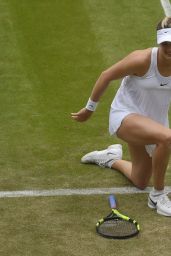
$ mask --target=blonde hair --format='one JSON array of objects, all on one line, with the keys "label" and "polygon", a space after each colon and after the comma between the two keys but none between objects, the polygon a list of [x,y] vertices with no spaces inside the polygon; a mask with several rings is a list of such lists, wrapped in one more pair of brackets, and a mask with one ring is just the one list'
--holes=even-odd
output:
[{"label": "blonde hair", "polygon": [[157,30],[158,30],[166,28],[171,28],[171,17],[166,17],[160,21],[157,26]]}]

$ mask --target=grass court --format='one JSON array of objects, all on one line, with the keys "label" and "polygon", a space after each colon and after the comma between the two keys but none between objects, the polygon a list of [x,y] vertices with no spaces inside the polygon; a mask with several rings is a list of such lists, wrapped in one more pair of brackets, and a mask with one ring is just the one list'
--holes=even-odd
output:
[{"label": "grass court", "polygon": [[[4,191],[81,188],[107,188],[132,186],[124,177],[115,171],[100,168],[96,166],[83,165],[79,162],[82,155],[92,150],[106,148],[109,144],[120,143],[118,139],[110,137],[108,130],[108,114],[111,102],[120,84],[120,81],[113,82],[103,97],[97,111],[89,121],[83,124],[75,122],[70,118],[70,113],[77,111],[85,105],[96,80],[102,71],[135,49],[140,49],[156,46],[155,28],[158,21],[163,18],[163,11],[160,5],[160,1],[152,0],[148,1],[138,0],[105,0],[0,0],[0,99],[0,191]],[[110,240],[99,237],[95,232],[95,222],[108,213],[107,195],[42,197],[36,198],[0,198],[0,255],[7,256],[99,256],[103,255],[138,256],[168,256],[171,252],[170,233],[171,224],[170,219],[158,215],[147,207],[147,194],[132,194],[130,195],[118,195],[120,210],[138,220],[142,229],[139,236],[125,241]],[[166,185],[171,187],[171,167],[169,166],[166,177]],[[124,158],[129,159],[126,145],[123,143]]]}]

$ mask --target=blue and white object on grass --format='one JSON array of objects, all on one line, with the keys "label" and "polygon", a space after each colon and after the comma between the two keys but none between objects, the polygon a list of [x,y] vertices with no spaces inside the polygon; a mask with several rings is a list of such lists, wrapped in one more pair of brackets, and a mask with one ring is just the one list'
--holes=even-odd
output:
[{"label": "blue and white object on grass", "polygon": [[116,200],[114,196],[115,195],[110,195],[109,197],[109,201],[111,209],[116,209]]}]

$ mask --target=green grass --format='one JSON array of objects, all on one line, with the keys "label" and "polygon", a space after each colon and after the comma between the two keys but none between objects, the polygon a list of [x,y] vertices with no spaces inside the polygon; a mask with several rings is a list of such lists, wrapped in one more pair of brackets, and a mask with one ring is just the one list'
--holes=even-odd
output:
[{"label": "green grass", "polygon": [[[0,45],[3,50],[1,58],[1,65],[2,73],[1,78],[0,95],[1,117],[0,115],[1,128],[0,132],[1,140],[0,156],[1,154],[0,176],[1,180],[0,185],[2,190],[32,188],[76,187],[99,186],[121,186],[129,183],[117,174],[107,171],[108,175],[97,168],[80,165],[80,159],[83,154],[96,148],[103,148],[118,141],[108,135],[108,115],[110,104],[120,82],[113,83],[103,97],[97,112],[88,123],[81,124],[71,121],[70,112],[76,111],[84,106],[90,94],[93,85],[101,71],[121,58],[133,49],[149,47],[155,44],[155,25],[162,15],[160,5],[153,0],[149,2],[139,1],[132,1],[128,3],[124,1],[115,2],[108,0],[105,4],[101,1],[85,1],[81,0],[49,1],[31,1],[21,0],[1,1],[1,17],[2,23]],[[124,146],[125,158],[129,158],[125,144]],[[166,182],[170,183],[171,178],[169,174]],[[122,8],[126,9],[121,16]]]},{"label": "green grass", "polygon": [[[114,171],[97,167],[79,164],[82,155],[92,150],[106,148],[109,144],[118,143],[118,139],[109,136],[108,129],[108,114],[111,102],[121,81],[113,82],[103,97],[97,111],[89,122],[82,124],[74,122],[70,117],[70,113],[78,110],[84,106],[90,94],[92,87],[100,73],[106,68],[133,50],[149,47],[155,45],[155,25],[163,15],[159,1],[125,0],[33,0],[0,0],[0,46],[1,50],[0,67],[0,125],[0,190],[75,188],[127,186],[132,185],[123,176]],[[170,251],[169,234],[169,219],[160,217],[146,207],[146,195],[118,196],[123,210],[138,219],[142,227],[142,231],[139,237],[125,242],[111,241],[98,237],[95,233],[94,226],[97,219],[108,213],[106,200],[105,196],[72,197],[11,199],[1,199],[0,207],[1,215],[0,223],[1,231],[0,241],[1,245],[0,251],[3,256],[36,255],[83,256],[112,255],[116,252],[120,255],[163,255],[167,256]],[[169,166],[166,178],[166,184],[171,186],[171,174]],[[124,158],[129,159],[127,145],[123,144]]]},{"label": "green grass", "polygon": [[0,223],[1,233],[0,239],[1,245],[0,251],[1,255],[6,256],[10,255],[17,256],[23,255],[32,256],[34,255],[39,256],[45,255],[54,256],[56,255],[61,256],[81,256],[85,255],[90,256],[99,256],[106,255],[110,256],[117,255],[139,256],[154,255],[158,256],[160,255],[169,256],[171,248],[170,241],[170,218],[162,217],[151,210],[147,209],[146,201],[147,195],[127,195],[118,197],[121,211],[126,214],[135,218],[140,222],[141,228],[141,233],[136,237],[131,239],[118,241],[103,238],[97,235],[95,229],[95,225],[99,218],[106,216],[110,211],[107,205],[107,196],[78,196],[51,198],[19,199],[9,199],[1,200],[1,205],[0,209],[1,213]]}]

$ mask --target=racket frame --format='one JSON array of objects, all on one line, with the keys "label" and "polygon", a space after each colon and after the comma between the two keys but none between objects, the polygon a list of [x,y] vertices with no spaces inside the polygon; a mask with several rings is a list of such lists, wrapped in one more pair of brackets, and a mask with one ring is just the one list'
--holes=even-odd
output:
[{"label": "racket frame", "polygon": [[[101,219],[96,223],[96,232],[100,235],[106,238],[115,239],[125,239],[130,238],[135,236],[139,233],[140,229],[140,227],[136,220],[134,220],[125,215],[121,214],[116,208],[112,208],[112,207],[116,207],[116,200],[114,196],[112,195],[110,195],[109,198],[110,205],[112,209],[111,213],[108,216]],[[100,232],[99,233],[99,228],[104,222],[112,220],[117,220],[122,220],[127,221],[135,225],[137,231],[135,233],[128,235],[123,236],[107,235]]]}]

